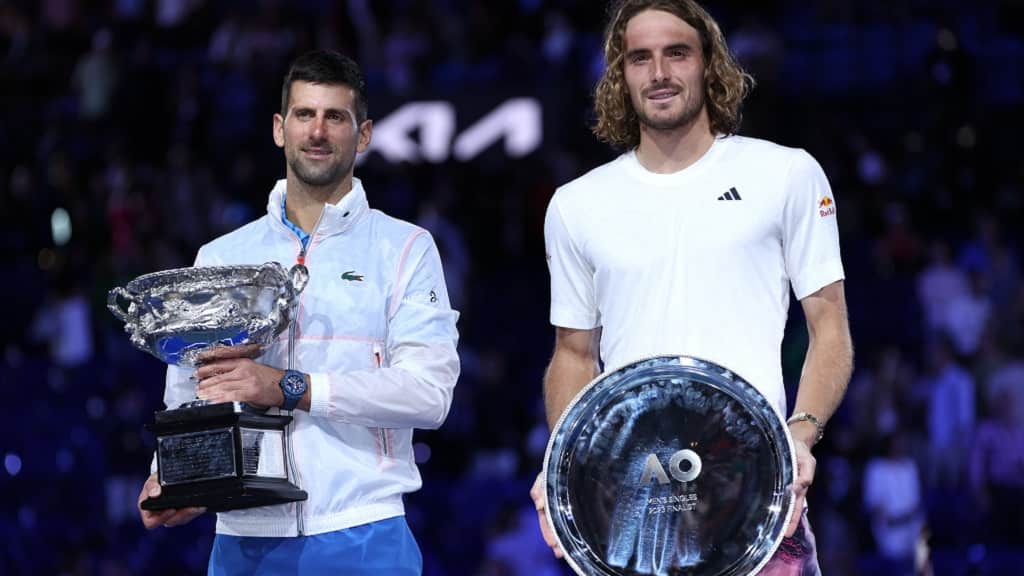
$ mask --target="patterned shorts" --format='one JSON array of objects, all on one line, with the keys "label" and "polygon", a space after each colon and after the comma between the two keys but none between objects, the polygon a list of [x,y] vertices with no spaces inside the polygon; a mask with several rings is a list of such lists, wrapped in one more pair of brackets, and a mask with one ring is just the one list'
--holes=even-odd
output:
[{"label": "patterned shorts", "polygon": [[810,527],[805,509],[800,524],[792,537],[784,538],[780,546],[772,557],[759,573],[759,576],[820,576],[821,572],[818,563],[815,537]]}]

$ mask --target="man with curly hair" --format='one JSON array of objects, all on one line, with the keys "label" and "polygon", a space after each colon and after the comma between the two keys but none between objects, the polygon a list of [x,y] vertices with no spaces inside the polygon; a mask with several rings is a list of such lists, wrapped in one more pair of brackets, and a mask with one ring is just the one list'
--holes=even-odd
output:
[{"label": "man with curly hair", "polygon": [[[797,460],[794,509],[782,545],[760,574],[819,575],[814,539],[806,520],[804,497],[815,476],[815,461],[811,451],[842,398],[851,373],[853,352],[847,319],[834,197],[820,165],[805,151],[735,134],[740,124],[740,105],[754,83],[731,56],[717,23],[693,0],[620,0],[612,6],[605,36],[605,71],[595,93],[596,135],[625,153],[558,189],[547,208],[545,235],[551,282],[551,322],[556,328],[555,349],[543,383],[547,414],[552,427],[574,396],[605,367],[615,368],[644,356],[683,353],[727,366],[757,387],[783,415],[787,412],[780,357],[791,287],[806,315],[809,345],[790,424]],[[547,524],[542,477],[531,490],[546,541],[561,557],[562,553]]]}]

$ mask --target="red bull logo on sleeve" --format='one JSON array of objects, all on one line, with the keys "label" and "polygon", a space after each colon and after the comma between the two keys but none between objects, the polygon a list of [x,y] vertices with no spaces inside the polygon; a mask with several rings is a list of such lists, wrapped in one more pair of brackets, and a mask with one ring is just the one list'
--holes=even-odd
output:
[{"label": "red bull logo on sleeve", "polygon": [[825,217],[830,216],[835,214],[835,208],[833,200],[830,197],[826,196],[819,203],[819,213],[821,217]]}]

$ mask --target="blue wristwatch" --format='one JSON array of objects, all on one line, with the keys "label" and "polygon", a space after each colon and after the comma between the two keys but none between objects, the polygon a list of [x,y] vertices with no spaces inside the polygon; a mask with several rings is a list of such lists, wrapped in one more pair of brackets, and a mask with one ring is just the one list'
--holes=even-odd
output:
[{"label": "blue wristwatch", "polygon": [[294,370],[286,370],[284,375],[279,384],[284,396],[284,400],[281,406],[281,409],[290,411],[294,410],[304,395],[308,387],[308,383],[305,376],[302,372]]}]

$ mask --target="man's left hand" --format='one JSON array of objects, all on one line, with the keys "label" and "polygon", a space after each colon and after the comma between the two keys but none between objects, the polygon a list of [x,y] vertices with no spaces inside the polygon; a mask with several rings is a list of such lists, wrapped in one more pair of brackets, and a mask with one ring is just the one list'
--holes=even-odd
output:
[{"label": "man's left hand", "polygon": [[213,403],[239,401],[260,409],[272,406],[280,406],[283,402],[283,394],[279,384],[284,374],[283,370],[255,362],[239,349],[237,357],[221,347],[216,355],[212,354],[193,374],[199,381],[196,394],[199,398]]},{"label": "man's left hand", "polygon": [[814,479],[816,462],[808,444],[805,440],[794,438],[793,442],[797,461],[797,473],[792,488],[794,496],[794,506],[786,528],[785,537],[792,537],[799,525],[803,514],[806,494]]}]

